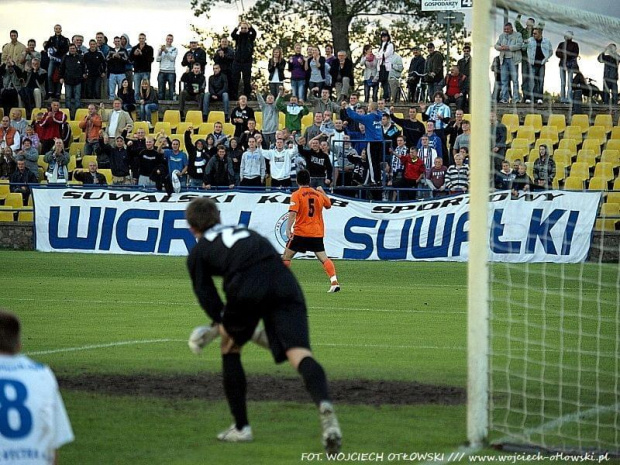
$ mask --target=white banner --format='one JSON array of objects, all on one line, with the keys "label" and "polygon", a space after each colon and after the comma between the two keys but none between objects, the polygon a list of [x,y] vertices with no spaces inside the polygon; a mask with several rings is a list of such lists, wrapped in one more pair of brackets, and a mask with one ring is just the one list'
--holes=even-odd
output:
[{"label": "white banner", "polygon": [[421,0],[421,11],[447,11],[454,10],[469,9],[473,8],[473,0]]},{"label": "white banner", "polygon": [[[145,253],[186,255],[195,243],[184,218],[184,209],[193,198],[206,195],[218,203],[224,224],[245,224],[267,237],[278,251],[282,251],[286,242],[285,233],[290,195],[276,192],[254,193],[231,192],[166,194],[139,191],[35,188],[34,193],[36,240],[36,250],[43,251],[105,253]],[[373,203],[332,196],[333,208],[324,212],[326,252],[332,257],[350,259],[467,261],[468,253],[468,194],[417,202]],[[545,191],[510,199],[509,192],[498,192],[490,195],[489,214],[490,236],[488,240],[491,260],[506,262],[547,262],[570,263],[584,261],[588,254],[600,193],[586,192]]]}]

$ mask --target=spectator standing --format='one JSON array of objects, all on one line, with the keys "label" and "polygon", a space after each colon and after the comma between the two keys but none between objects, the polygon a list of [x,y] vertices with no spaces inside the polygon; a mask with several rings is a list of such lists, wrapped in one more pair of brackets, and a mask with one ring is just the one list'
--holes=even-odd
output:
[{"label": "spectator standing", "polygon": [[97,110],[97,107],[92,103],[88,105],[88,114],[79,123],[80,128],[85,135],[86,140],[84,148],[84,155],[91,155],[95,152],[99,142],[100,132],[102,129],[102,119]]},{"label": "spectator standing", "polygon": [[[23,463],[58,463],[58,448],[73,441],[74,437],[66,410],[61,397],[56,379],[49,367],[39,363],[20,353],[22,347],[20,322],[13,314],[0,310],[0,376],[4,396],[10,391],[12,400],[5,399],[3,410],[3,430],[8,432],[0,443],[0,457],[12,457],[18,454],[23,458],[22,451],[30,457],[38,457],[46,459],[23,460]],[[8,421],[7,418],[20,418],[21,421]],[[19,463],[22,458],[18,458],[11,463]]]},{"label": "spectator standing", "polygon": [[181,64],[188,67],[188,71],[192,72],[193,64],[197,62],[200,66],[200,72],[204,73],[205,68],[206,64],[206,53],[204,49],[199,46],[197,39],[194,38],[190,40],[190,47],[189,51],[185,54]]},{"label": "spectator standing", "polygon": [[460,74],[465,75],[469,80],[471,77],[471,47],[468,43],[463,46],[463,57],[457,61],[457,66]]},{"label": "spectator standing", "polygon": [[129,62],[128,52],[121,46],[120,37],[117,36],[113,38],[114,47],[109,50],[107,57],[107,65],[109,77],[108,78],[108,95],[110,100],[114,99],[116,95],[116,89],[120,90],[122,82],[126,78],[125,71],[126,64]]},{"label": "spectator standing", "polygon": [[288,69],[291,74],[291,91],[293,95],[304,100],[306,92],[306,58],[301,54],[302,47],[300,43],[294,43],[294,54],[288,59]]},{"label": "spectator standing", "polygon": [[47,71],[48,79],[48,90],[52,97],[59,99],[61,90],[59,70],[62,59],[69,51],[69,39],[62,35],[62,26],[57,23],[54,27],[54,34],[46,42],[46,47],[49,59],[49,66]]},{"label": "spectator standing", "polygon": [[30,71],[31,67],[32,60],[36,58],[40,61],[41,59],[41,53],[36,50],[36,42],[33,38],[27,41],[27,47],[24,52],[23,51],[20,58],[17,62],[23,71]]},{"label": "spectator standing", "polygon": [[266,172],[266,167],[265,160],[262,156],[258,148],[256,139],[253,137],[248,138],[248,149],[242,154],[240,169],[240,186],[259,187],[263,185]]},{"label": "spectator standing", "polygon": [[412,49],[413,56],[408,69],[407,79],[408,95],[408,101],[413,102],[416,98],[416,93],[418,84],[422,78],[421,76],[425,71],[425,66],[426,60],[421,54],[420,48],[416,46]]},{"label": "spectator standing", "polygon": [[42,152],[45,153],[52,149],[55,143],[55,139],[60,139],[62,135],[62,125],[66,123],[67,117],[60,109],[60,104],[57,100],[53,100],[50,105],[50,109],[44,115],[40,123],[40,134],[39,134],[42,146]]},{"label": "spectator standing", "polygon": [[336,101],[341,101],[348,97],[351,90],[354,86],[353,62],[347,55],[346,51],[342,50],[337,53],[337,59],[332,61],[332,65],[326,64],[326,67],[329,66],[329,73],[331,77],[331,84],[336,90]]},{"label": "spectator standing", "polygon": [[283,84],[285,79],[284,72],[286,65],[286,61],[283,56],[281,47],[277,46],[272,50],[272,56],[269,60],[268,65],[268,71],[269,91],[272,96],[277,96],[279,92],[279,87]]},{"label": "spectator standing", "polygon": [[122,100],[118,98],[113,101],[113,106],[112,110],[106,111],[102,102],[100,106],[102,121],[107,123],[106,131],[109,137],[113,138],[122,135],[123,131],[129,131],[133,126],[133,121],[129,113],[122,109]]},{"label": "spectator standing", "polygon": [[22,195],[22,200],[24,205],[27,205],[31,192],[30,185],[38,184],[38,169],[36,173],[29,170],[26,166],[26,162],[24,158],[18,158],[16,155],[16,168],[10,176],[9,178],[10,186],[10,191],[13,193],[18,193]]},{"label": "spectator standing", "polygon": [[229,104],[229,89],[227,76],[221,72],[221,67],[217,64],[213,64],[213,74],[209,77],[208,84],[208,92],[205,93],[202,108],[203,121],[207,122],[209,113],[209,105],[211,101],[218,102],[222,102],[224,114],[227,122],[228,122],[228,116],[230,111]]},{"label": "spectator standing", "polygon": [[390,100],[389,74],[391,70],[393,56],[394,54],[394,46],[391,40],[391,36],[387,30],[383,30],[381,33],[381,43],[376,54],[377,58],[377,74],[378,84],[382,86],[383,91],[382,98],[386,100]]},{"label": "spectator standing", "polygon": [[425,125],[417,119],[417,109],[414,107],[410,107],[408,111],[409,119],[401,119],[394,114],[394,107],[390,107],[391,119],[402,128],[407,147],[417,146],[419,139],[425,132]]},{"label": "spectator standing", "polygon": [[297,133],[301,132],[303,116],[309,114],[309,110],[307,106],[305,106],[302,99],[298,99],[295,95],[291,95],[288,104],[284,100],[284,88],[280,87],[280,93],[276,101],[276,108],[280,111],[285,114],[285,127],[291,132],[296,131]]},{"label": "spectator standing", "polygon": [[459,152],[454,156],[455,164],[450,166],[447,171],[445,177],[445,189],[449,191],[451,194],[466,193],[469,189],[469,165],[465,165],[463,162],[463,155]]},{"label": "spectator standing", "polygon": [[76,45],[70,44],[68,53],[63,57],[60,68],[60,83],[65,85],[65,96],[66,104],[70,111],[71,120],[73,120],[77,109],[81,107],[81,93],[82,83],[87,77],[87,72],[83,55],[77,53]]},{"label": "spectator standing", "polygon": [[165,44],[161,45],[157,52],[156,61],[160,63],[160,68],[157,79],[158,89],[158,100],[173,100],[175,94],[176,84],[176,71],[175,64],[178,53],[178,49],[173,44],[174,38],[172,34],[168,34],[165,40]]},{"label": "spectator standing", "polygon": [[521,72],[522,78],[522,85],[521,87],[524,98],[528,98],[533,91],[534,85],[534,79],[532,67],[533,62],[530,58],[528,50],[528,42],[531,37],[532,39],[535,23],[535,19],[530,17],[526,20],[526,24],[524,27],[521,22],[521,14],[518,14],[515,21],[515,26],[517,33],[521,34],[523,43],[522,50]]},{"label": "spectator standing", "polygon": [[553,55],[553,50],[551,42],[545,37],[543,37],[543,30],[538,27],[534,28],[532,37],[528,39],[527,46],[528,65],[530,69],[530,79],[532,80],[528,85],[531,90],[530,94],[526,96],[526,104],[535,101],[539,104],[543,104],[544,91],[545,69],[546,63]]},{"label": "spectator standing", "polygon": [[69,181],[68,165],[70,160],[70,156],[65,150],[63,142],[59,137],[54,140],[54,145],[53,149],[47,152],[44,157],[45,163],[48,163],[48,168],[45,175],[49,184],[61,183],[65,183]]},{"label": "spectator standing", "polygon": [[561,103],[570,103],[572,100],[572,87],[573,75],[579,71],[578,61],[580,52],[578,43],[573,40],[574,36],[573,32],[569,30],[564,35],[564,41],[559,44],[555,53],[559,60],[560,81],[561,85],[560,93]]},{"label": "spectator standing", "polygon": [[539,158],[534,161],[533,171],[534,179],[534,185],[538,188],[547,190],[552,188],[552,183],[556,173],[556,165],[554,161],[550,156],[547,145],[541,144],[539,147]]},{"label": "spectator standing", "polygon": [[271,187],[291,187],[291,172],[295,166],[294,162],[298,152],[295,146],[289,149],[285,148],[284,141],[281,136],[280,138],[276,139],[274,148],[269,150],[259,149],[262,156],[269,161],[271,181]]},{"label": "spectator standing", "polygon": [[130,54],[130,60],[133,64],[134,68],[133,83],[136,101],[140,100],[140,88],[142,80],[146,79],[150,84],[151,66],[154,60],[154,51],[152,47],[146,43],[146,35],[142,32],[139,36],[139,43],[132,48]]},{"label": "spectator standing", "polygon": [[425,66],[426,80],[428,84],[428,95],[434,95],[437,91],[441,91],[441,82],[444,76],[444,58],[443,54],[435,49],[434,43],[427,43],[427,49],[428,55],[425,62]]},{"label": "spectator standing", "polygon": [[512,99],[513,103],[520,103],[519,86],[518,65],[521,63],[523,42],[522,35],[513,30],[512,23],[508,22],[504,25],[503,32],[496,42],[495,49],[500,52],[501,74],[502,87],[501,92],[501,103],[508,103],[510,99],[510,85],[512,82]]},{"label": "spectator standing", "polygon": [[85,86],[85,96],[89,99],[101,99],[101,81],[106,78],[106,60],[102,52],[98,50],[96,40],[89,40],[89,49],[84,55],[84,59],[87,75]]},{"label": "spectator standing", "polygon": [[26,46],[22,43],[18,41],[18,30],[11,30],[9,34],[11,40],[2,47],[1,63],[7,63],[9,59],[11,60],[23,69],[25,60],[23,60],[25,54],[27,50]]},{"label": "spectator standing", "polygon": [[[410,147],[408,154],[399,156],[404,167],[403,174],[403,181],[404,187],[411,189],[416,189],[425,178],[426,169],[423,161],[418,156],[418,149],[415,147]],[[415,199],[417,195],[415,190],[410,190],[403,193],[402,197],[405,199]]]},{"label": "spectator standing", "polygon": [[223,145],[218,145],[216,155],[210,158],[206,168],[206,172],[204,180],[204,187],[208,189],[214,186],[219,187],[227,187],[231,189],[235,187],[235,179],[232,161],[228,156],[226,147]]},{"label": "spectator standing", "polygon": [[40,66],[40,59],[33,58],[27,71],[22,71],[15,67],[16,76],[24,82],[19,92],[19,93],[27,113],[28,115],[34,107],[40,108],[44,97],[45,97],[45,88],[47,77],[46,73]]},{"label": "spectator standing", "polygon": [[532,181],[530,177],[526,171],[526,167],[525,163],[520,163],[517,168],[517,172],[512,182],[512,195],[515,196],[525,192],[529,192],[531,189]]},{"label": "spectator standing", "polygon": [[199,63],[193,63],[191,71],[184,73],[180,80],[184,84],[184,88],[180,91],[180,113],[183,118],[185,115],[185,102],[188,100],[196,100],[201,111],[203,107],[205,89],[206,87],[206,80]]},{"label": "spectator standing", "polygon": [[235,126],[234,137],[240,137],[248,128],[248,123],[247,125],[249,119],[255,119],[254,114],[254,110],[247,105],[247,97],[244,95],[240,95],[238,101],[238,105],[232,110],[230,115],[231,121]]},{"label": "spectator standing", "polygon": [[265,100],[260,92],[256,92],[257,99],[263,116],[262,125],[262,134],[266,143],[270,148],[273,147],[276,142],[276,133],[279,127],[279,121],[278,110],[275,103],[275,97],[271,93],[266,96]]},{"label": "spectator standing", "polygon": [[504,160],[506,151],[507,131],[507,127],[502,123],[497,120],[496,112],[491,112],[490,117],[491,134],[492,139],[491,150],[491,171],[492,175],[498,173],[501,169],[503,159]]},{"label": "spectator standing", "polygon": [[363,55],[361,58],[360,63],[363,67],[364,93],[366,102],[373,101],[377,102],[378,86],[378,80],[374,78],[377,76],[377,59],[373,51],[372,45],[368,44],[363,47]]},{"label": "spectator standing", "polygon": [[388,80],[390,90],[391,102],[399,102],[401,93],[400,88],[400,80],[402,73],[404,69],[404,65],[401,56],[396,52],[394,52],[391,62],[391,69],[389,73]]},{"label": "spectator standing", "polygon": [[218,48],[213,56],[213,60],[214,64],[220,65],[221,71],[227,78],[230,89],[232,80],[232,65],[235,57],[235,53],[232,47],[230,47],[229,42],[227,37],[222,37]]},{"label": "spectator standing", "polygon": [[[607,46],[603,52],[598,55],[597,61],[604,64],[603,83],[603,101],[606,105],[610,103],[614,105],[618,103],[618,78],[619,76],[618,69],[620,62],[620,57],[618,54],[616,44],[612,43]],[[611,101],[610,98],[610,92],[611,94]]]},{"label": "spectator standing", "polygon": [[234,60],[232,64],[232,74],[231,91],[233,100],[237,98],[240,83],[243,79],[243,94],[247,96],[251,95],[251,71],[253,62],[254,44],[257,34],[256,30],[246,21],[242,21],[231,33],[231,37],[235,42],[235,53]]}]

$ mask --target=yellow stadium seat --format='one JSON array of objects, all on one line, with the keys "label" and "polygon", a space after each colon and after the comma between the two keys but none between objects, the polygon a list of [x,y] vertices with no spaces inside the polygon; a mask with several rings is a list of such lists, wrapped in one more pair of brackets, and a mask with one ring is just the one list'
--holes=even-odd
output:
[{"label": "yellow stadium seat", "polygon": [[194,144],[199,140],[207,141],[206,140],[208,134],[204,133],[198,133],[200,134],[195,134],[191,135],[191,139]]},{"label": "yellow stadium seat", "polygon": [[224,123],[225,121],[225,115],[223,111],[210,111],[209,113],[207,122],[216,123],[214,122],[219,122]]},{"label": "yellow stadium seat", "polygon": [[554,144],[552,140],[551,139],[543,138],[538,138],[535,143],[534,148],[538,150],[539,145],[546,145],[547,147],[548,152],[552,155],[554,151]]},{"label": "yellow stadium seat", "polygon": [[[225,134],[230,136],[234,135],[235,130],[235,126],[231,123],[224,123],[223,128],[224,135]],[[282,126],[284,126],[283,123]]]},{"label": "yellow stadium seat", "polygon": [[104,175],[108,184],[112,184],[113,176],[111,170],[112,169],[99,169],[98,172],[103,175]]},{"label": "yellow stadium seat", "polygon": [[583,142],[582,146],[582,150],[590,150],[596,153],[597,156],[600,156],[601,152],[601,147],[598,140],[596,139],[587,139]]},{"label": "yellow stadium seat", "polygon": [[552,145],[557,145],[559,142],[559,136],[557,128],[554,126],[544,126],[541,130],[539,135],[539,139],[547,139],[552,141]]},{"label": "yellow stadium seat", "polygon": [[7,183],[0,183],[0,200],[4,200],[10,192],[10,185]]},{"label": "yellow stadium seat", "polygon": [[589,167],[587,163],[581,162],[576,162],[572,164],[570,171],[570,177],[576,178],[584,181],[589,179]]},{"label": "yellow stadium seat", "polygon": [[132,132],[135,134],[139,129],[143,129],[147,135],[150,131],[150,129],[148,123],[143,121],[134,121],[133,126]]},{"label": "yellow stadium seat", "polygon": [[309,114],[303,116],[302,119],[302,124],[306,126],[311,126],[313,123],[314,114],[313,113],[309,113]]},{"label": "yellow stadium seat", "polygon": [[176,133],[178,137],[183,137],[188,128],[191,127],[195,130],[199,127],[194,125],[190,122],[180,122],[177,127],[176,129]]},{"label": "yellow stadium seat", "polygon": [[520,125],[519,119],[519,115],[515,114],[505,113],[502,117],[501,121],[507,128],[508,132],[512,133],[516,132]]},{"label": "yellow stadium seat", "polygon": [[[619,203],[620,205],[620,192],[610,192],[607,196],[607,203]],[[616,186],[614,184],[614,190],[616,190]]]},{"label": "yellow stadium seat", "polygon": [[603,162],[612,164],[613,169],[620,166],[620,150],[615,150],[605,149],[602,153],[600,161]]},{"label": "yellow stadium seat", "polygon": [[527,139],[529,145],[531,145],[535,143],[536,136],[534,127],[530,126],[520,126],[517,132],[516,138],[520,138]]},{"label": "yellow stadium seat", "polygon": [[23,203],[23,199],[21,194],[19,193],[8,193],[5,199],[4,206],[8,207],[17,208],[21,208],[24,206]]},{"label": "yellow stadium seat", "polygon": [[526,162],[526,171],[532,180],[534,176],[533,168],[534,164],[534,162],[532,161],[528,161],[530,162]]},{"label": "yellow stadium seat", "polygon": [[525,117],[523,126],[529,126],[533,127],[535,132],[538,133],[540,132],[543,126],[542,116],[539,114],[526,114]]},{"label": "yellow stadium seat", "polygon": [[597,157],[596,153],[592,150],[585,149],[581,149],[578,153],[576,162],[581,163],[586,163],[589,169],[595,166]]},{"label": "yellow stadium seat", "polygon": [[571,119],[571,126],[577,126],[581,128],[582,133],[588,132],[587,131],[590,125],[589,119],[588,115],[584,114],[574,114]]},{"label": "yellow stadium seat", "polygon": [[38,163],[39,167],[43,168],[44,171],[47,171],[48,165],[49,164],[44,161],[44,155],[39,155]]},{"label": "yellow stadium seat", "polygon": [[573,139],[578,142],[576,143],[580,145],[583,139],[582,129],[578,126],[574,126],[570,125],[572,126],[567,126],[564,132],[564,136],[562,136],[566,139]]},{"label": "yellow stadium seat", "polygon": [[[69,154],[74,160],[78,158],[77,157],[78,152],[80,152],[81,157],[84,153],[84,149],[85,143],[83,142],[73,142],[69,148]],[[39,165],[41,165],[41,158],[39,161]]]},{"label": "yellow stadium seat", "polygon": [[556,173],[554,179],[555,180],[559,181],[563,181],[565,179],[568,165],[564,162],[556,161]]},{"label": "yellow stadium seat", "polygon": [[[568,138],[565,138],[560,140],[558,147],[558,149],[568,149],[574,157],[577,153],[577,148],[578,144],[577,140]],[[581,140],[579,140],[579,143],[581,143]]]},{"label": "yellow stadium seat", "polygon": [[607,191],[608,189],[608,183],[605,179],[593,177],[589,182],[588,189],[589,190]]},{"label": "yellow stadium seat", "polygon": [[33,217],[33,211],[25,210],[23,210],[18,212],[18,221],[21,222],[33,222],[34,218]]},{"label": "yellow stadium seat", "polygon": [[594,122],[594,126],[603,126],[605,129],[605,133],[608,134],[612,131],[613,125],[613,119],[611,115],[609,114],[599,114],[595,116]]},{"label": "yellow stadium seat", "polygon": [[188,123],[192,123],[193,127],[198,127],[203,121],[202,116],[202,112],[199,110],[191,110],[186,113],[184,122]]},{"label": "yellow stadium seat", "polygon": [[201,134],[209,134],[213,133],[214,129],[214,123],[210,122],[212,123],[203,123],[198,126],[198,133]]},{"label": "yellow stadium seat", "polygon": [[561,162],[565,164],[565,165],[569,165],[572,164],[572,157],[573,157],[571,153],[568,149],[556,149],[553,154],[553,158],[556,163]]},{"label": "yellow stadium seat", "polygon": [[172,129],[176,129],[178,125],[181,121],[180,111],[178,110],[167,110],[164,112],[163,121],[165,122],[169,122],[171,126]]},{"label": "yellow stadium seat", "polygon": [[511,163],[511,166],[514,161],[518,159],[523,160],[524,158],[524,150],[520,148],[509,148],[506,152],[505,159]]},{"label": "yellow stadium seat", "polygon": [[608,182],[614,180],[614,169],[611,163],[600,162],[596,164],[593,177],[595,178],[599,178],[603,179]]},{"label": "yellow stadium seat", "polygon": [[69,125],[71,128],[72,133],[73,141],[79,141],[83,133],[81,128],[79,126],[79,122],[77,121],[69,121]]},{"label": "yellow stadium seat", "polygon": [[67,169],[71,174],[77,167],[77,161],[75,157],[73,156],[71,156],[69,161],[67,165]]},{"label": "yellow stadium seat", "polygon": [[584,182],[581,178],[577,177],[569,176],[564,181],[564,188],[568,190],[583,190],[584,186]]},{"label": "yellow stadium seat", "polygon": [[171,125],[169,122],[157,122],[155,125],[154,130],[154,134],[156,134],[163,130],[165,135],[169,136],[172,134],[172,130]]},{"label": "yellow stadium seat", "polygon": [[81,122],[89,113],[87,108],[78,108],[76,111],[75,117],[75,121]]},{"label": "yellow stadium seat", "polygon": [[606,144],[605,148],[607,149],[614,150],[620,150],[620,139],[609,139]]},{"label": "yellow stadium seat", "polygon": [[511,144],[511,148],[517,148],[526,149],[528,153],[529,152],[530,144],[528,140],[527,139],[519,138],[514,138]]},{"label": "yellow stadium seat", "polygon": [[605,144],[607,137],[606,128],[603,126],[591,126],[588,130],[586,136],[586,140],[598,140],[600,145]]},{"label": "yellow stadium seat", "polygon": [[32,109],[29,119],[31,120],[35,120],[38,113],[43,113],[47,112],[47,108],[36,108],[36,107]]},{"label": "yellow stadium seat", "polygon": [[71,117],[70,116],[70,110],[67,108],[60,108],[60,111],[64,113],[66,116],[68,121]]},{"label": "yellow stadium seat", "polygon": [[602,205],[601,206],[599,217],[596,221],[595,229],[601,231],[615,231],[617,223],[620,219],[619,215],[620,213],[620,204],[616,203],[611,203],[607,202]]},{"label": "yellow stadium seat", "polygon": [[14,221],[14,219],[15,215],[13,211],[9,210],[3,210],[0,210],[0,222],[10,222]]},{"label": "yellow stadium seat", "polygon": [[620,126],[614,126],[611,131],[610,139],[620,139]]},{"label": "yellow stadium seat", "polygon": [[547,122],[547,126],[551,127],[555,126],[558,132],[559,133],[563,133],[566,127],[566,118],[564,114],[551,114],[548,119]]},{"label": "yellow stadium seat", "polygon": [[90,162],[94,162],[97,163],[97,159],[96,155],[86,155],[82,157],[82,166],[85,170],[88,169],[89,164]]}]

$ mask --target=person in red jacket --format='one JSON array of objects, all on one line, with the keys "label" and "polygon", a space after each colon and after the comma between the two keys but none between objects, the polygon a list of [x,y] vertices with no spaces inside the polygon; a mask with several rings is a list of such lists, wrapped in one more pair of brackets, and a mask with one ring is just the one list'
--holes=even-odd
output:
[{"label": "person in red jacket", "polygon": [[60,103],[56,100],[51,101],[50,109],[44,115],[40,123],[41,133],[39,135],[42,145],[42,153],[46,153],[53,148],[55,139],[61,139],[62,137],[61,130],[62,124],[66,123],[67,117],[60,109]]},{"label": "person in red jacket", "polygon": [[[408,154],[399,157],[404,166],[403,178],[405,187],[412,188],[417,188],[425,178],[425,170],[426,170],[424,162],[418,157],[418,151],[416,147],[410,147]],[[403,193],[403,199],[416,199],[416,191],[412,190],[413,191],[407,191]]]}]

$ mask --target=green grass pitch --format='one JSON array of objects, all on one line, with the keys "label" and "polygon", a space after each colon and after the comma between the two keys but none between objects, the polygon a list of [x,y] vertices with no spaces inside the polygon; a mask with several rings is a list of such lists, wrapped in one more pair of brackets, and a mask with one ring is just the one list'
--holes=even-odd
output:
[{"label": "green grass pitch", "polygon": [[[184,258],[0,251],[1,306],[16,312],[23,322],[23,352],[51,366],[57,375],[67,378],[87,374],[133,374],[170,375],[221,371],[218,345],[209,346],[201,357],[194,356],[187,348],[186,340],[192,328],[207,321],[191,290]],[[316,357],[323,364],[330,380],[360,379],[416,382],[465,388],[466,384],[466,264],[456,263],[361,262],[341,261],[335,262],[343,290],[337,294],[327,294],[329,282],[316,260],[297,260],[292,267],[304,290],[309,308],[311,339]],[[62,448],[60,455],[62,464],[278,464],[301,463],[303,453],[321,453],[318,416],[311,402],[250,402],[249,413],[255,436],[254,443],[237,445],[218,443],[214,436],[232,422],[226,403],[115,395],[69,390],[62,390],[77,441]],[[344,452],[383,453],[385,463],[390,453],[454,452],[466,441],[465,405],[351,405],[337,404],[344,435]],[[514,296],[499,303],[515,322],[526,312],[530,323],[556,324],[557,314],[541,315],[536,304],[541,298],[540,287],[531,282],[528,298]],[[269,352],[250,346],[243,354],[246,373],[291,377],[297,376],[288,365],[274,365]],[[499,343],[498,368],[523,374],[540,369],[517,360],[514,366],[505,368],[508,342]],[[577,265],[561,269],[578,277],[599,278],[598,267]],[[607,353],[617,349],[614,333],[597,346],[590,347]],[[492,321],[496,338],[507,334],[508,319]],[[612,281],[605,294],[596,293],[595,298],[616,302],[617,291]],[[524,284],[523,272],[512,266],[510,280]],[[529,271],[552,270],[558,273],[560,266],[529,266]],[[504,377],[497,389],[520,388]],[[557,299],[545,303],[555,311],[567,303]],[[545,383],[545,395],[555,395],[553,383]],[[498,282],[508,277],[506,269],[497,268]],[[576,329],[576,321],[562,321],[565,330]],[[546,284],[555,289],[565,285],[558,279]],[[560,338],[559,333],[549,331],[546,340]],[[491,456],[498,455],[489,448],[479,453]],[[544,337],[532,330],[529,337]],[[516,341],[509,348],[518,354]],[[570,363],[570,352],[561,362]],[[555,377],[553,368],[546,375]]]}]

